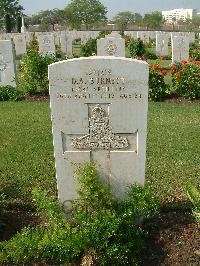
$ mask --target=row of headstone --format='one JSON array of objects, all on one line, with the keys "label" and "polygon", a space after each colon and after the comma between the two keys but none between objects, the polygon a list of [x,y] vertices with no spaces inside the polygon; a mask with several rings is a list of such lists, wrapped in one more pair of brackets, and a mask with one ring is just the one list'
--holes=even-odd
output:
[{"label": "row of headstone", "polygon": [[[14,60],[14,54],[18,56],[26,53],[27,43],[27,38],[30,41],[33,36],[30,32],[25,34],[14,34],[13,39],[15,50],[15,54],[13,51],[13,46],[12,41],[1,41],[0,52],[0,80],[1,84],[10,85],[15,85],[14,76],[15,65]],[[97,40],[97,56],[104,56],[106,55],[120,57],[125,57],[125,41],[117,32],[113,32],[104,38]],[[188,60],[189,56],[189,44],[192,39],[193,41],[195,37],[194,33],[183,33],[175,32],[171,33],[172,53],[172,62],[179,62],[182,60]],[[73,57],[73,50],[72,48],[73,40],[77,39],[81,35],[76,31],[71,32],[64,31],[60,33],[60,37],[57,41],[61,46],[61,52],[69,57]],[[39,52],[42,54],[50,54],[55,55],[56,51],[55,40],[55,34],[49,34],[38,34],[39,46]],[[168,55],[169,32],[156,32],[156,51],[157,55],[164,56]],[[92,34],[88,35],[88,37],[92,38],[98,34],[93,32]],[[141,32],[137,37],[145,38]],[[6,50],[5,47],[6,43],[8,44]],[[9,64],[7,60],[10,62]]]},{"label": "row of headstone", "polygon": [[[186,33],[175,32],[171,33],[172,56],[172,63],[179,62],[182,60],[188,60],[189,58],[189,44],[195,40],[195,34],[193,33]],[[156,37],[156,54],[159,55],[163,56],[167,56],[169,52],[169,46],[168,48],[169,40],[169,33],[165,32],[157,32]]]},{"label": "row of headstone", "polygon": [[147,122],[148,96],[148,75],[149,67],[146,62],[125,58],[125,42],[120,35],[114,33],[97,41],[97,56],[87,58],[71,59],[54,64],[49,67],[50,97],[52,117],[53,133],[58,193],[60,201],[64,206],[69,206],[70,201],[77,198],[76,189],[77,185],[73,175],[73,167],[74,163],[79,163],[97,161],[98,169],[101,180],[110,185],[112,193],[119,198],[124,198],[127,187],[135,182],[144,186],[145,176],[146,146]]}]

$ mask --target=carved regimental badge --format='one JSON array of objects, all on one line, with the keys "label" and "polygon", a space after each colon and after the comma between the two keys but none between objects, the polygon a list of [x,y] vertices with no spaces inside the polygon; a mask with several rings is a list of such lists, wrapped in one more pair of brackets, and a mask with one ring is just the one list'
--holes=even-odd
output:
[{"label": "carved regimental badge", "polygon": [[106,111],[99,105],[98,105],[92,110],[91,117],[90,119],[89,117],[89,134],[79,138],[76,138],[72,139],[72,141],[71,145],[76,149],[88,149],[92,150],[97,149],[103,149],[107,150],[116,149],[123,149],[128,147],[129,146],[128,139],[125,137],[120,136],[116,134],[112,133],[112,129],[109,124],[109,119],[106,115]]},{"label": "carved regimental badge", "polygon": [[113,56],[115,53],[116,55],[117,47],[116,45],[113,41],[109,40],[107,46],[106,44],[105,51],[106,51],[108,55]]}]

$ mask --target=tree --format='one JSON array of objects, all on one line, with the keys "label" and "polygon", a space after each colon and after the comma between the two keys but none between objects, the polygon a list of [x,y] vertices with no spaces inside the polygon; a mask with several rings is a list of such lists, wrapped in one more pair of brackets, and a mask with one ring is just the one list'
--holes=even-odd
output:
[{"label": "tree", "polygon": [[144,17],[143,21],[146,26],[154,29],[159,28],[160,28],[163,22],[163,20],[162,13],[157,11],[147,14],[145,14]]},{"label": "tree", "polygon": [[11,20],[10,16],[11,15],[7,14],[5,16],[5,23],[6,33],[10,33],[12,31]]},{"label": "tree", "polygon": [[113,22],[122,30],[128,29],[127,28],[128,24],[133,24],[135,20],[134,20],[135,18],[133,13],[129,11],[122,11],[124,12],[120,12],[113,18]]},{"label": "tree", "polygon": [[1,28],[6,26],[5,23],[5,19],[6,15],[8,15],[10,16],[11,24],[12,29],[15,25],[16,21],[16,17],[23,12],[23,7],[19,4],[19,0],[0,0],[0,26]]},{"label": "tree", "polygon": [[21,33],[22,21],[22,17],[18,15],[16,19],[16,28],[18,33]]},{"label": "tree", "polygon": [[71,3],[67,5],[65,9],[65,13],[67,18],[67,24],[73,27],[74,28],[79,29],[83,23],[85,25],[87,29],[91,26],[96,24],[99,23],[106,22],[107,20],[106,16],[107,12],[107,9],[100,1],[96,0],[71,0]]},{"label": "tree", "polygon": [[200,27],[200,16],[198,17],[199,16],[195,16],[192,20],[192,24],[196,27]]},{"label": "tree", "polygon": [[52,25],[54,31],[55,27],[55,24],[64,24],[66,19],[65,13],[64,10],[56,9],[52,9],[54,10],[47,10],[41,11],[37,14],[32,16],[33,17],[29,17],[29,24],[33,25],[36,24],[48,25]]}]

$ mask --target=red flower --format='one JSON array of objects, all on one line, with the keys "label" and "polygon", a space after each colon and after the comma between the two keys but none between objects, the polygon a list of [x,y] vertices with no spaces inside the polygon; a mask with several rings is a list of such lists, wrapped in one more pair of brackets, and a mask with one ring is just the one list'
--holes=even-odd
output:
[{"label": "red flower", "polygon": [[193,58],[191,57],[189,57],[189,61],[192,62],[193,60]]},{"label": "red flower", "polygon": [[163,76],[166,76],[167,75],[167,71],[166,70],[162,70],[161,72]]},{"label": "red flower", "polygon": [[163,67],[161,66],[160,65],[159,69],[162,73],[163,70]]},{"label": "red flower", "polygon": [[186,60],[181,60],[181,64],[185,65],[187,62]]},{"label": "red flower", "polygon": [[177,69],[176,68],[175,66],[171,66],[170,69],[171,72],[173,72]]},{"label": "red flower", "polygon": [[152,65],[151,68],[154,69],[158,69],[160,67],[157,65]]},{"label": "red flower", "polygon": [[181,74],[180,73],[176,73],[175,76],[176,78],[180,78],[181,76]]}]

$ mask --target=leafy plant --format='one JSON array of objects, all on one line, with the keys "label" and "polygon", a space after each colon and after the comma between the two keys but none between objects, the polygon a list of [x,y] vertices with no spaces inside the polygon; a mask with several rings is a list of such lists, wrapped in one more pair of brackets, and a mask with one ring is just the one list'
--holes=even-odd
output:
[{"label": "leafy plant", "polygon": [[140,39],[136,39],[138,40],[131,40],[133,41],[129,44],[129,48],[131,56],[135,58],[136,57],[140,57],[144,55],[145,53],[145,46],[142,40]]},{"label": "leafy plant", "polygon": [[42,263],[59,264],[81,262],[87,257],[91,258],[91,263],[97,263],[100,265],[137,265],[141,259],[141,252],[144,246],[147,233],[137,223],[138,217],[147,217],[153,211],[157,211],[157,206],[154,198],[147,189],[136,185],[132,186],[128,189],[126,201],[117,201],[112,195],[108,184],[104,185],[99,179],[96,163],[86,164],[76,166],[75,174],[80,186],[77,191],[79,195],[79,199],[73,202],[73,208],[71,212],[66,215],[65,211],[61,207],[53,198],[48,198],[47,192],[35,190],[32,192],[38,215],[43,216],[43,222],[35,228],[26,228],[11,239],[11,240],[0,245],[0,263],[20,264],[22,260],[24,264],[34,263]]},{"label": "leafy plant", "polygon": [[29,50],[32,51],[38,52],[39,50],[39,43],[36,36],[33,36],[30,41],[29,44]]},{"label": "leafy plant", "polygon": [[144,54],[144,57],[147,59],[156,60],[158,58],[156,54],[154,52],[147,50],[146,50]]},{"label": "leafy plant", "polygon": [[192,99],[196,99],[200,97],[200,85],[199,81],[200,77],[200,65],[196,64],[194,63],[196,62],[188,62],[184,60],[182,60],[182,62],[178,64],[171,66],[172,78],[172,86],[179,97],[180,96],[186,98]]},{"label": "leafy plant", "polygon": [[193,213],[198,223],[200,223],[200,192],[194,185],[190,184],[187,187],[187,194],[194,207]]},{"label": "leafy plant", "polygon": [[0,86],[0,101],[16,101],[20,100],[23,96],[23,94],[16,88],[8,85],[6,86]]},{"label": "leafy plant", "polygon": [[81,55],[85,57],[90,57],[88,56],[96,55],[97,53],[97,40],[95,39],[89,39],[86,44],[82,45],[81,46]]},{"label": "leafy plant", "polygon": [[22,58],[18,74],[17,76],[18,86],[21,91],[26,94],[33,95],[48,95],[48,65],[52,64],[55,60],[56,59],[52,56],[48,55],[42,55],[37,52],[38,51],[29,50],[26,55]]}]

